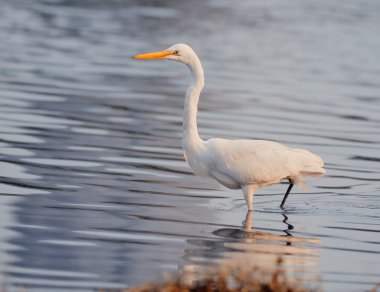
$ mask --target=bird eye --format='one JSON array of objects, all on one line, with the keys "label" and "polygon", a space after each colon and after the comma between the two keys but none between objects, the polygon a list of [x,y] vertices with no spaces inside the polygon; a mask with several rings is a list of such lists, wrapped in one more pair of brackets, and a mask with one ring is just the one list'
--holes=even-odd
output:
[{"label": "bird eye", "polygon": [[177,50],[175,50],[174,53],[175,55],[179,55],[179,51]]}]

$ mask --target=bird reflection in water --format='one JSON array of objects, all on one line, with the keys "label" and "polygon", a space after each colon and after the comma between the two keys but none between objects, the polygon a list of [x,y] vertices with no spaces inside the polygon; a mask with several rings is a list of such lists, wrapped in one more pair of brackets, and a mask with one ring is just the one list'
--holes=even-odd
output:
[{"label": "bird reflection in water", "polygon": [[320,244],[320,240],[316,238],[305,238],[292,235],[290,232],[296,228],[289,221],[288,214],[282,213],[283,219],[282,221],[287,227],[283,230],[284,234],[278,234],[270,232],[256,230],[252,226],[252,211],[248,211],[245,219],[242,223],[242,228],[223,228],[215,230],[213,233],[217,238],[215,238],[189,240],[191,247],[185,250],[185,254],[184,259],[187,263],[181,268],[190,271],[196,271],[198,268],[225,261],[241,261],[244,265],[261,268],[265,271],[271,272],[276,269],[279,257],[282,258],[283,267],[285,268],[290,279],[296,279],[297,281],[306,282],[319,283],[319,272],[317,268],[319,257],[319,253],[315,246]]},{"label": "bird reflection in water", "polygon": [[312,263],[319,255],[315,249],[306,248],[307,244],[320,244],[320,240],[315,238],[310,238],[296,237],[291,234],[291,232],[294,228],[294,226],[288,222],[289,218],[285,213],[282,213],[283,219],[282,221],[287,227],[282,231],[286,234],[279,234],[268,232],[255,230],[252,226],[252,211],[248,211],[245,219],[242,223],[243,229],[224,228],[214,231],[214,234],[226,239],[230,238],[236,240],[227,240],[225,243],[226,246],[237,248],[239,250],[243,250],[247,252],[254,253],[257,257],[261,252],[265,253],[265,256],[273,256],[277,257],[279,255],[287,257],[303,256],[305,260],[309,255]]},{"label": "bird reflection in water", "polygon": [[295,227],[287,222],[288,220],[288,216],[284,213],[281,215],[285,218],[284,219],[282,222],[287,225],[287,229],[282,230],[284,231],[284,234],[285,232],[288,236],[292,236],[292,233],[291,235],[290,230],[293,230],[294,228]]}]

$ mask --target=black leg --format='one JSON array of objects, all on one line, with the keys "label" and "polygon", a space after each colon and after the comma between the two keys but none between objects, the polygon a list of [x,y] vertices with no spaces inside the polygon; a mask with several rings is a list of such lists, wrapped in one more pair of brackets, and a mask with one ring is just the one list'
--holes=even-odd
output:
[{"label": "black leg", "polygon": [[293,187],[294,183],[289,178],[289,186],[287,190],[280,206],[280,207],[284,207],[282,206],[284,205],[287,198],[290,192]]}]

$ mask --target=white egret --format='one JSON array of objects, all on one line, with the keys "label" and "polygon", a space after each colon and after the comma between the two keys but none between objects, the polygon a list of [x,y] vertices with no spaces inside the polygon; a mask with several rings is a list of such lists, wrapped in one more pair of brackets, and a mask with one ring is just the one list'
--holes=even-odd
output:
[{"label": "white egret", "polygon": [[229,140],[218,138],[213,138],[206,141],[202,140],[198,133],[196,117],[198,109],[199,96],[204,86],[204,72],[200,60],[192,48],[184,44],[176,44],[163,51],[147,53],[134,56],[133,59],[164,59],[177,61],[186,65],[190,70],[193,79],[186,93],[184,109],[182,142],[185,159],[191,167],[196,175],[213,178],[226,187],[232,189],[242,189],[248,210],[252,210],[253,197],[254,193],[258,188],[277,183],[285,179],[289,180],[289,185],[281,204],[283,206],[292,188],[294,183],[300,185],[303,189],[307,188],[304,182],[304,176],[323,176],[325,173],[323,160],[319,157],[306,150],[298,149],[292,149],[284,145],[275,142],[262,140]]}]

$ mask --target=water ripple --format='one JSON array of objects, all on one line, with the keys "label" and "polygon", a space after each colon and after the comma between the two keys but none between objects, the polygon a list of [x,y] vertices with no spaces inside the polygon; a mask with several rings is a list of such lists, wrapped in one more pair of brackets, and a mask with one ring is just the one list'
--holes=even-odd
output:
[{"label": "water ripple", "polygon": [[[378,223],[379,215],[379,121],[380,100],[379,63],[379,6],[377,1],[321,1],[310,4],[303,1],[267,2],[243,1],[233,6],[226,1],[156,2],[79,0],[67,1],[5,1],[0,5],[0,37],[8,41],[0,43],[0,214],[0,282],[31,291],[50,291],[57,288],[84,291],[105,288],[121,288],[140,283],[168,269],[190,270],[240,256],[268,269],[280,254],[291,277],[314,287],[322,283],[327,291],[358,291],[371,289],[379,278],[380,247]],[[322,156],[326,162],[327,177],[310,180],[310,193],[294,188],[284,211],[278,207],[287,186],[278,185],[258,190],[255,196],[254,213],[245,217],[245,203],[240,191],[226,190],[210,180],[195,177],[184,161],[181,146],[182,116],[185,90],[190,79],[185,67],[169,62],[136,62],[129,58],[136,53],[163,48],[180,41],[188,42],[197,50],[203,61],[207,83],[200,100],[198,121],[200,134],[205,139],[213,137],[270,139],[297,148],[306,148]]]}]

